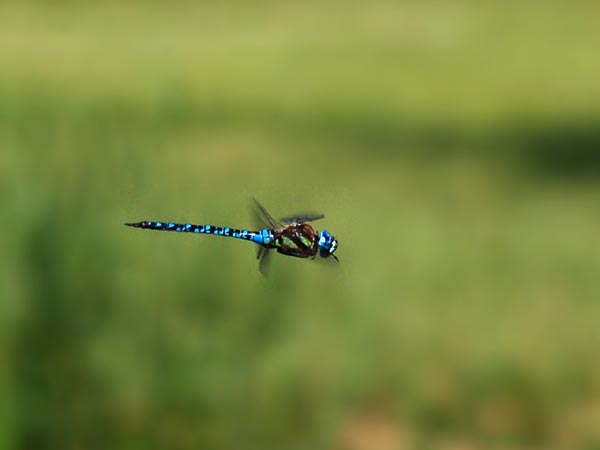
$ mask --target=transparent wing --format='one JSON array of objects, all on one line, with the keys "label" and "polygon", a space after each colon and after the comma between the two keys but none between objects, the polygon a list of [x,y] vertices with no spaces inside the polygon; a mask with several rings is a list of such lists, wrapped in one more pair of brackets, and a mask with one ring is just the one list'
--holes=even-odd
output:
[{"label": "transparent wing", "polygon": [[309,213],[304,213],[291,216],[280,219],[281,222],[286,223],[294,223],[301,224],[306,222],[315,221],[324,218],[325,216],[324,214],[311,212]]},{"label": "transparent wing", "polygon": [[268,228],[275,229],[281,227],[282,223],[273,218],[261,204],[255,199],[254,200],[255,205],[254,212],[255,220],[259,226],[265,226]]},{"label": "transparent wing", "polygon": [[[255,224],[258,228],[269,228],[273,230],[283,226],[283,224],[273,218],[263,206],[255,198],[253,212]],[[263,276],[267,276],[269,270],[272,253],[270,248],[261,245],[258,249],[257,254],[257,258],[259,261],[259,270]]]},{"label": "transparent wing", "polygon": [[268,275],[272,253],[271,253],[269,248],[261,246],[258,251],[257,258],[259,261],[259,270],[264,277]]}]

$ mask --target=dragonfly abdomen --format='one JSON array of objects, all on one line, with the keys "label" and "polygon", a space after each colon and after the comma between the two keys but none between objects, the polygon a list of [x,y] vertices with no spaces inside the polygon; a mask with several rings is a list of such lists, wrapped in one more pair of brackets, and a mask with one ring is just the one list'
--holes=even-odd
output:
[{"label": "dragonfly abdomen", "polygon": [[222,227],[211,225],[180,224],[180,223],[156,221],[140,221],[142,222],[128,223],[124,224],[133,227],[153,230],[164,231],[185,232],[199,234],[206,234],[215,235],[247,240],[254,242],[261,245],[270,245],[274,239],[272,232],[267,229],[256,231],[252,231],[244,229],[238,229],[227,227]]}]

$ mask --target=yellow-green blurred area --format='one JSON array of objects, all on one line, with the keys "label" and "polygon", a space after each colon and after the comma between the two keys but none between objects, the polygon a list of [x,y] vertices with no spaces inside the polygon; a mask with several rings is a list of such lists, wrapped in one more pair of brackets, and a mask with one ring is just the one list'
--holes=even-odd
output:
[{"label": "yellow-green blurred area", "polygon": [[[0,443],[0,449],[131,449],[368,450],[599,449],[600,440],[600,4],[592,1],[525,1],[219,2],[35,2],[6,0],[0,6]],[[237,240],[130,229],[122,223],[147,219],[251,228],[250,198],[258,197],[276,218],[307,210],[327,214],[314,227],[331,231],[339,240],[339,263],[274,256],[269,278],[259,275],[254,244]]]}]

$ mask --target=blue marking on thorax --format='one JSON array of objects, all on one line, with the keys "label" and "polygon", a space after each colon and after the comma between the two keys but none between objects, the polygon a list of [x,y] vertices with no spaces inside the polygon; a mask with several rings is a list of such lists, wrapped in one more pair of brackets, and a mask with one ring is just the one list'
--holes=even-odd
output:
[{"label": "blue marking on thorax", "polygon": [[162,227],[162,223],[160,222],[156,222],[156,226],[158,227]]}]

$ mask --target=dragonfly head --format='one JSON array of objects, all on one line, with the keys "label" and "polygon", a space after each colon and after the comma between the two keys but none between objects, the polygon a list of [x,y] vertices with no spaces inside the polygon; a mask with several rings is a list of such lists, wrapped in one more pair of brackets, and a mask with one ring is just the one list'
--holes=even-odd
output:
[{"label": "dragonfly head", "polygon": [[324,230],[320,232],[318,247],[319,245],[319,253],[321,257],[325,258],[331,256],[335,259],[338,260],[338,259],[334,254],[338,246],[338,242],[328,231]]}]

